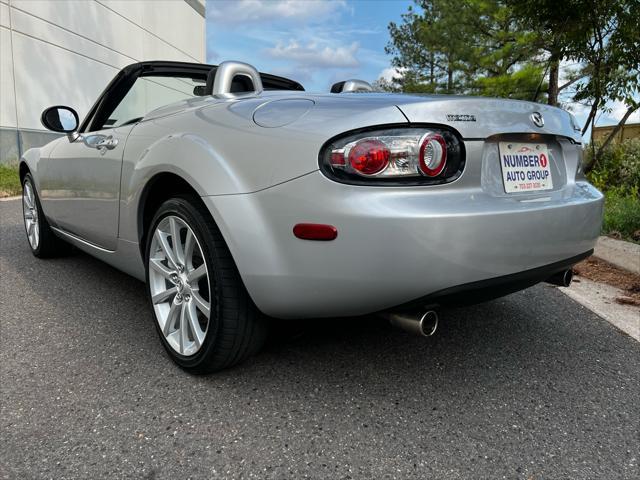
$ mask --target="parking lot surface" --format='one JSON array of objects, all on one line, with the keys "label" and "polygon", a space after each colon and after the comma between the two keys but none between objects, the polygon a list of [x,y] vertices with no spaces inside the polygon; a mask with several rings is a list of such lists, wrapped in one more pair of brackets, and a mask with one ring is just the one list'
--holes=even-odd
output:
[{"label": "parking lot surface", "polygon": [[19,201],[0,202],[0,375],[1,395],[0,432],[0,477],[13,479],[140,478],[334,478],[512,478],[535,479],[638,478],[640,413],[640,344],[553,288],[543,284],[509,297],[473,307],[443,310],[437,335],[429,339],[414,338],[374,317],[277,324],[281,337],[271,340],[263,352],[238,368],[203,377],[189,376],[171,363],[158,340],[142,284],[80,252],[55,260],[38,260],[30,254],[24,234]]}]

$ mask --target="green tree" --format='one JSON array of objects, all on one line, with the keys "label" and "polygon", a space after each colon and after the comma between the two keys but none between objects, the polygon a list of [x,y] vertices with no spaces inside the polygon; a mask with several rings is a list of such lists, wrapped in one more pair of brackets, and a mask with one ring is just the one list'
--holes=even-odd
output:
[{"label": "green tree", "polygon": [[[577,43],[574,56],[585,64],[586,80],[578,85],[574,100],[592,103],[588,119],[583,128],[583,135],[589,127],[595,126],[596,115],[599,110],[607,111],[606,103],[614,101],[624,102],[627,109],[617,126],[603,142],[593,157],[596,162],[631,114],[640,108],[640,36],[638,29],[640,14],[640,3],[636,0],[601,0],[588,2],[594,4],[589,16],[590,30],[586,39]],[[589,172],[593,164],[588,164],[585,169]]]},{"label": "green tree", "polygon": [[[562,2],[555,0],[538,0],[534,3],[527,0],[507,0],[509,4],[520,18],[520,26],[539,32],[537,46],[548,54],[549,69],[548,96],[550,104],[557,105],[560,92],[573,86],[569,97],[571,101],[589,106],[589,114],[582,130],[583,134],[594,125],[599,111],[607,111],[607,103],[615,101],[623,102],[627,109],[616,128],[591,156],[595,163],[632,113],[640,108],[639,94],[640,46],[640,36],[638,29],[640,14],[640,0],[566,0]],[[558,84],[559,65],[562,60],[569,60],[581,66],[570,76],[562,86]],[[586,165],[587,172],[592,168],[593,162]]]},{"label": "green tree", "polygon": [[403,24],[397,25],[392,22],[389,26],[392,41],[386,48],[387,52],[395,55],[392,64],[403,72],[402,78],[399,82],[403,90],[408,92],[453,93],[459,90],[464,79],[461,74],[465,69],[464,62],[466,55],[460,54],[469,47],[465,43],[464,30],[457,24],[451,22],[451,4],[443,0],[417,2],[421,10],[417,11],[410,6],[408,12],[403,15]]},{"label": "green tree", "polygon": [[[582,133],[594,126],[598,113],[607,111],[612,102],[622,102],[627,109],[611,135],[596,149],[594,142],[591,158],[595,163],[630,116],[640,108],[640,0],[457,0],[414,0],[417,7],[410,7],[399,25],[391,22],[389,29],[391,39],[385,51],[393,55],[392,64],[402,72],[402,78],[392,83],[379,82],[379,87],[410,92],[463,93],[546,101],[551,105],[559,105],[561,96],[568,102],[577,102],[587,106],[589,111]],[[560,72],[562,62],[578,66],[571,71]],[[586,164],[585,168],[588,172],[593,164]]]},{"label": "green tree", "polygon": [[529,0],[507,0],[507,4],[518,19],[519,27],[536,32],[531,38],[534,45],[547,59],[547,101],[549,105],[557,106],[559,102],[559,94],[564,90],[572,86],[585,75],[581,72],[575,72],[561,85],[559,84],[560,76],[560,65],[562,60],[570,58],[575,39],[584,37],[584,22],[576,18],[584,13],[576,10],[576,6],[572,0],[565,1],[549,0],[537,0],[533,2]]},{"label": "green tree", "polygon": [[453,2],[446,0],[415,0],[417,9],[410,7],[408,12],[403,15],[401,24],[390,23],[389,28],[391,40],[385,51],[393,55],[392,64],[404,73],[396,88],[411,92],[462,93],[520,98],[531,98],[542,82],[542,64],[536,43],[537,33],[521,28],[521,24],[509,6],[502,0],[467,0],[463,2]]}]

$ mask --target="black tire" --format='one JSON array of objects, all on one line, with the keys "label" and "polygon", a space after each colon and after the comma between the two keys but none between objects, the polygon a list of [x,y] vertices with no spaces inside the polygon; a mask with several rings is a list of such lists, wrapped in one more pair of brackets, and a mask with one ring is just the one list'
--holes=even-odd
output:
[{"label": "black tire", "polygon": [[26,221],[24,222],[25,232],[27,235],[27,242],[34,256],[41,258],[51,258],[67,254],[70,250],[71,246],[55,235],[52,230],[43,212],[37,191],[31,174],[27,173],[24,177],[22,182],[23,196],[22,206],[23,210],[23,218],[27,207],[25,203],[24,196],[26,185],[29,185],[33,192],[35,207],[37,214],[37,221],[39,229],[39,240],[35,249],[29,239],[29,233],[27,229]]},{"label": "black tire", "polygon": [[204,374],[231,367],[246,360],[250,356],[258,352],[266,340],[267,328],[266,320],[251,299],[244,285],[228,248],[217,226],[206,208],[198,197],[182,196],[167,200],[158,209],[150,225],[146,240],[145,257],[147,293],[151,303],[151,290],[149,278],[149,261],[153,235],[159,223],[167,216],[177,216],[190,227],[203,251],[203,256],[209,272],[210,290],[209,295],[211,310],[206,336],[199,350],[191,356],[183,356],[171,347],[162,332],[155,311],[152,307],[155,326],[164,347],[174,361],[181,367],[191,373]]}]

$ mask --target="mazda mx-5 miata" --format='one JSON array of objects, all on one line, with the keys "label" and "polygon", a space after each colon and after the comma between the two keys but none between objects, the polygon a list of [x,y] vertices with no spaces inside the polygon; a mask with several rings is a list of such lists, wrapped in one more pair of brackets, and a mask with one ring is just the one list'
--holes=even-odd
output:
[{"label": "mazda mx-5 miata", "polygon": [[49,129],[67,135],[25,153],[20,163],[25,227],[30,248],[37,257],[55,256],[70,244],[145,282],[160,339],[172,358],[182,367],[198,374],[234,365],[258,350],[265,337],[265,320],[271,317],[297,319],[384,313],[399,326],[427,335],[433,331],[437,306],[475,302],[504,295],[543,281],[567,285],[572,265],[591,254],[601,226],[603,197],[581,173],[582,137],[573,117],[561,109],[524,101],[450,96],[419,96],[373,93],[365,82],[350,80],[334,85],[330,92],[311,94],[295,81],[258,72],[250,65],[230,61],[217,66],[175,62],[143,62],[126,67],[115,76],[81,123],[71,107],[55,106],[43,111],[42,122]]}]

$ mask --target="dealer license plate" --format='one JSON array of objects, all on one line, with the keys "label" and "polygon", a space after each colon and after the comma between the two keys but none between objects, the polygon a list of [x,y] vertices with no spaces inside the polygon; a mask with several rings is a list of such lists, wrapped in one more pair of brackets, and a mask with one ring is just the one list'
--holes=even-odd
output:
[{"label": "dealer license plate", "polygon": [[542,143],[499,142],[499,153],[505,193],[540,191],[553,189],[553,185],[547,145]]}]

